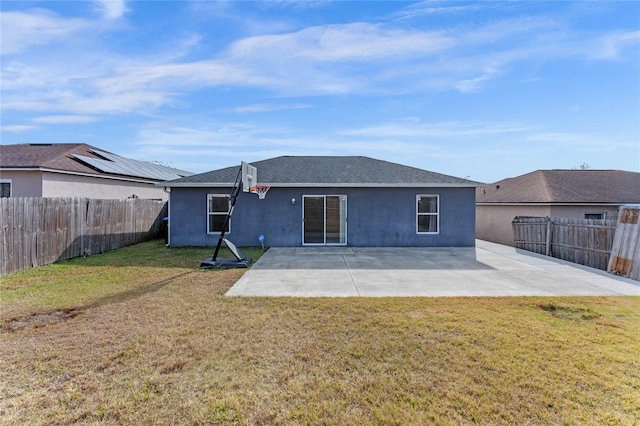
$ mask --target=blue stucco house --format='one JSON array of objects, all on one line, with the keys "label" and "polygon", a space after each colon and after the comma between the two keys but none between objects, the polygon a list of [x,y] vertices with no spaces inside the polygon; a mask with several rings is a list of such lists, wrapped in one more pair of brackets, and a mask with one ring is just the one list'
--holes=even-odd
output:
[{"label": "blue stucco house", "polygon": [[[271,186],[265,200],[252,193],[240,193],[225,237],[238,246],[258,246],[258,235],[264,235],[264,246],[409,246],[466,247],[475,245],[475,188],[481,184],[468,180],[362,156],[283,156],[250,163],[257,168],[258,184]],[[161,183],[169,192],[169,246],[216,246],[229,206],[229,197],[239,171],[239,165]]]}]

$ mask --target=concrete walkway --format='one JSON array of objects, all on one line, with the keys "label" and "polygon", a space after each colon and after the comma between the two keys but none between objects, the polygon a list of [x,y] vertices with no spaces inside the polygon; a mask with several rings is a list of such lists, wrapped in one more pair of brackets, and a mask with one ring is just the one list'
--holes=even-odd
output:
[{"label": "concrete walkway", "polygon": [[614,276],[606,272],[493,243],[477,240],[475,248],[372,248],[326,247],[270,248],[242,277],[226,294],[230,296],[361,297],[414,296],[569,296],[640,295],[640,282]]}]

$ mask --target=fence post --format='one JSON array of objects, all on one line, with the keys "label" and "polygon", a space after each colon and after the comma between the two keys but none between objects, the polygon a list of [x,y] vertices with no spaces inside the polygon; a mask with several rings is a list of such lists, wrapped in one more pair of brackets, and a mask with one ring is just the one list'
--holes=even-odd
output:
[{"label": "fence post", "polygon": [[546,255],[550,257],[551,249],[551,237],[553,228],[551,219],[547,217],[547,225],[546,246]]}]

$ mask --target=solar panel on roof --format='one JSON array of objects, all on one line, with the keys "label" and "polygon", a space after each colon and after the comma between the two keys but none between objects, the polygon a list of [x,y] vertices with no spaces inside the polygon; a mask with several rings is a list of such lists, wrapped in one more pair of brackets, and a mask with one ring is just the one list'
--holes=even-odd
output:
[{"label": "solar panel on roof", "polygon": [[91,151],[95,154],[103,158],[97,158],[78,155],[73,155],[73,157],[94,168],[104,173],[146,178],[162,181],[176,179],[191,174],[191,173],[148,162],[130,159],[113,154],[100,151]]}]

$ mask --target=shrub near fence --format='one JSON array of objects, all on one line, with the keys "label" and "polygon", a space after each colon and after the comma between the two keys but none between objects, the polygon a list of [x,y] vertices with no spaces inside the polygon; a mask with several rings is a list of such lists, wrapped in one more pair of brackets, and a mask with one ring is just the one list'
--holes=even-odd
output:
[{"label": "shrub near fence", "polygon": [[0,276],[26,269],[33,266],[41,266],[65,259],[99,253],[159,237],[162,232],[162,218],[166,216],[167,208],[165,202],[158,200],[131,199],[123,200],[111,200],[76,198],[52,198],[16,197],[14,198],[0,198]]},{"label": "shrub near fence", "polygon": [[517,216],[512,223],[515,247],[603,270],[607,270],[614,239],[617,220],[601,220],[535,217],[529,217]]}]

